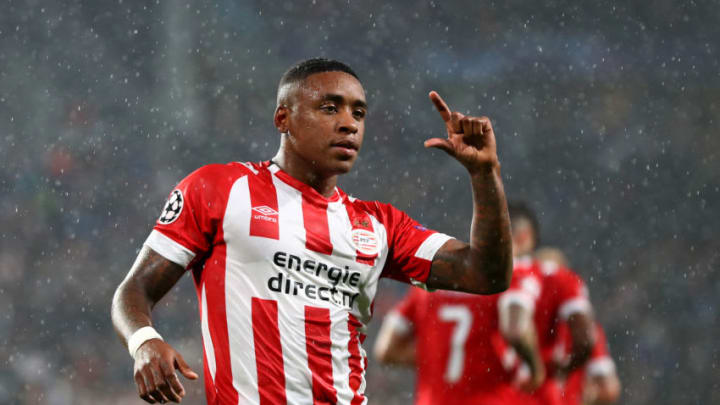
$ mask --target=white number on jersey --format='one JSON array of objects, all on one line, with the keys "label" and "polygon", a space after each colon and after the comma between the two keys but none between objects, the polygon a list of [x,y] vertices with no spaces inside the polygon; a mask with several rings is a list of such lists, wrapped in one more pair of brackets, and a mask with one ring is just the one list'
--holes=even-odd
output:
[{"label": "white number on jersey", "polygon": [[449,322],[454,322],[455,324],[452,332],[450,346],[450,353],[444,378],[447,383],[456,383],[460,378],[463,372],[465,357],[465,345],[471,328],[472,320],[472,315],[470,311],[466,306],[460,305],[444,305],[439,310],[439,318],[444,321]]}]

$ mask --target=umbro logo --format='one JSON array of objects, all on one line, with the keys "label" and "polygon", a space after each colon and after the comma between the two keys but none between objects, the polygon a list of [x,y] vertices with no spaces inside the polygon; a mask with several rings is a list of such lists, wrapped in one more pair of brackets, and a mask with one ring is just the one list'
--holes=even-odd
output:
[{"label": "umbro logo", "polygon": [[274,209],[270,207],[266,206],[258,206],[251,209],[258,214],[253,214],[252,218],[257,220],[268,221],[266,222],[277,223],[278,221],[278,212]]},{"label": "umbro logo", "polygon": [[267,206],[261,206],[257,207],[253,207],[252,209],[257,212],[265,216],[274,216],[278,215],[278,212],[272,208]]}]

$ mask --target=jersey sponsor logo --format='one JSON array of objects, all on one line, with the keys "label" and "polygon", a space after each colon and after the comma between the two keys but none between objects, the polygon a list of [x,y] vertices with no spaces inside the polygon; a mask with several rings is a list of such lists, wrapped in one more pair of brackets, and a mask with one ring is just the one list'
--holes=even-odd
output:
[{"label": "jersey sponsor logo", "polygon": [[251,209],[256,212],[253,216],[253,218],[270,222],[277,223],[278,212],[274,209],[268,206],[258,206]]},{"label": "jersey sponsor logo", "polygon": [[184,206],[183,201],[183,196],[180,190],[177,189],[172,192],[165,205],[159,218],[158,219],[158,223],[165,225],[173,223],[180,215]]},{"label": "jersey sponsor logo", "polygon": [[352,241],[358,252],[369,256],[373,256],[379,254],[379,244],[378,239],[374,232],[363,229],[353,229],[352,232]]},{"label": "jersey sponsor logo", "polygon": [[[273,256],[273,263],[283,271],[268,279],[267,283],[268,289],[274,292],[297,296],[301,294],[310,299],[329,302],[342,307],[352,308],[359,293],[359,288],[361,273],[346,266],[342,268],[311,259],[305,259],[287,252],[277,251]],[[319,285],[308,280],[320,281]],[[311,278],[307,276],[315,276]]]}]

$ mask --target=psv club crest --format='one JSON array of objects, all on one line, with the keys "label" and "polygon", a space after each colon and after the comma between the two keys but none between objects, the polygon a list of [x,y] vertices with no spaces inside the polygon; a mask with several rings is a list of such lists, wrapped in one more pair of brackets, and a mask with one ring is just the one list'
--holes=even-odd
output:
[{"label": "psv club crest", "polygon": [[181,191],[176,189],[172,192],[165,205],[159,218],[158,219],[158,223],[165,225],[173,223],[180,215],[182,211],[183,207],[183,197]]},{"label": "psv club crest", "polygon": [[379,243],[378,238],[374,232],[364,229],[353,229],[352,232],[352,241],[357,251],[365,255],[370,256],[376,256],[379,252]]}]

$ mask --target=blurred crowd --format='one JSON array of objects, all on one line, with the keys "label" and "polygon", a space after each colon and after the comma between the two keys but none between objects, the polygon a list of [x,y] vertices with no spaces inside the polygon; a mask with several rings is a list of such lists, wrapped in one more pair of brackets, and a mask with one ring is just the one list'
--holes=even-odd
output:
[{"label": "blurred crowd", "polygon": [[[364,82],[370,106],[364,148],[353,172],[341,179],[341,188],[359,197],[391,202],[429,227],[466,239],[472,206],[465,170],[440,152],[424,150],[421,142],[444,131],[426,93],[436,89],[454,109],[493,118],[508,198],[526,201],[540,214],[541,243],[560,247],[588,284],[598,318],[605,327],[623,386],[621,403],[686,404],[720,403],[719,295],[720,291],[720,134],[719,5],[715,2],[552,2],[346,2],[179,2],[112,1],[6,2],[0,15],[0,384],[0,404],[136,403],[131,360],[113,331],[108,312],[113,291],[125,275],[173,186],[196,167],[213,162],[269,160],[280,141],[271,121],[278,78],[293,62],[312,56],[334,57],[352,65]],[[196,297],[188,276],[156,307],[156,328],[179,349],[197,372],[203,368]],[[407,404],[413,396],[413,373],[376,366],[371,357],[367,378],[371,403]],[[380,318],[408,287],[385,281],[374,306]],[[188,384],[188,404],[204,401],[202,382]],[[380,321],[376,318],[364,347],[370,348]]]}]

